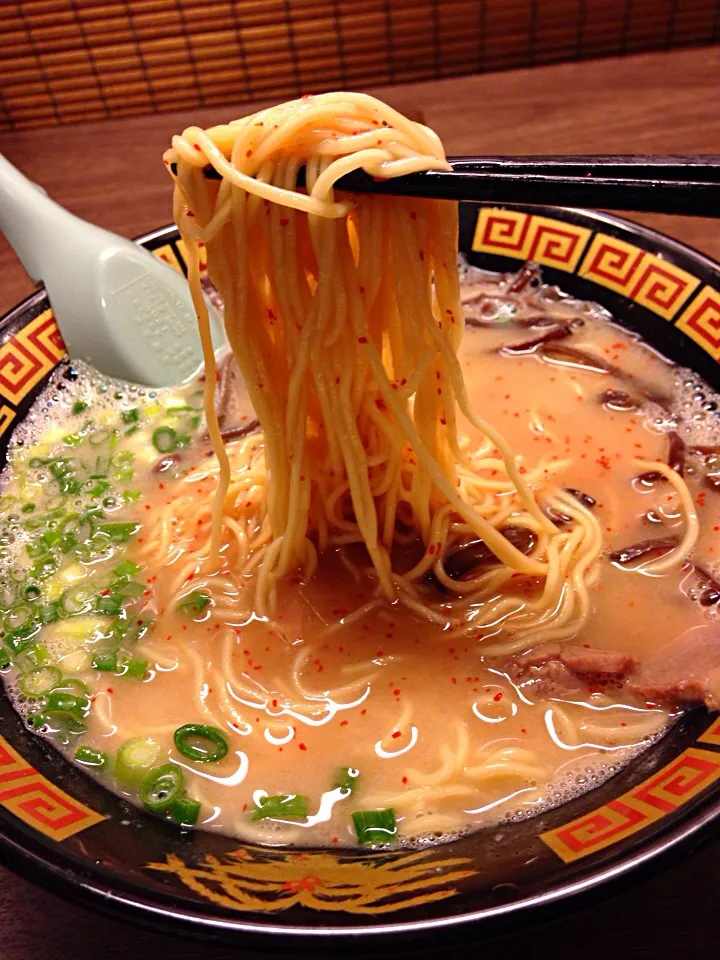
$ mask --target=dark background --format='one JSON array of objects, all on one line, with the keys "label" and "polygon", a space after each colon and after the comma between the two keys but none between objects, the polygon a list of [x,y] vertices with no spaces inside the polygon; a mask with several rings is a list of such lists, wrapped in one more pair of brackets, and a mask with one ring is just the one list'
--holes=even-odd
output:
[{"label": "dark background", "polygon": [[[440,947],[427,955],[420,941],[405,948],[394,942],[390,951],[374,941],[366,941],[362,954],[370,958],[439,956],[452,960],[461,958],[551,960],[686,960],[716,956],[720,942],[718,919],[720,900],[720,835],[705,840],[695,852],[682,855],[679,863],[661,870],[650,866],[650,876],[640,881],[631,879],[627,889],[602,898],[598,903],[580,909],[559,907],[557,919],[527,927],[518,919],[516,933],[488,938],[481,928],[468,928],[459,934],[459,946]],[[149,932],[66,903],[0,867],[0,959],[7,960],[217,960],[254,960],[263,956],[292,957],[288,949],[269,942],[267,952],[261,953],[244,945],[240,936],[237,947],[227,948]],[[312,946],[299,956],[320,957]],[[345,950],[332,950],[324,956],[343,956]]]}]

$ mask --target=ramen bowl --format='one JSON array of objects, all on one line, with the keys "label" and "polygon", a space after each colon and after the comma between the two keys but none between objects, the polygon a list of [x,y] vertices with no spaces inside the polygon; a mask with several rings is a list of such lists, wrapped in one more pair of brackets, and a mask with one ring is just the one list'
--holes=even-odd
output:
[{"label": "ramen bowl", "polygon": [[[129,804],[64,760],[47,742],[31,734],[4,695],[0,694],[0,856],[10,867],[57,892],[135,922],[179,933],[246,943],[249,935],[269,950],[281,939],[323,951],[384,938],[465,937],[468,923],[489,931],[538,917],[573,899],[591,895],[694,842],[720,811],[720,721],[701,709],[683,715],[664,737],[599,787],[532,819],[501,823],[443,844],[386,851],[267,848],[211,833],[184,831]],[[544,279],[578,299],[597,302],[664,356],[699,373],[713,387],[720,390],[720,268],[697,252],[632,223],[595,213],[551,208],[465,204],[460,209],[460,248],[471,264],[493,271],[512,271],[529,259],[541,265]],[[74,376],[44,291],[39,290],[0,320],[0,467],[12,432],[27,415],[51,376]],[[169,225],[138,241],[180,272],[186,269],[176,227]]]}]

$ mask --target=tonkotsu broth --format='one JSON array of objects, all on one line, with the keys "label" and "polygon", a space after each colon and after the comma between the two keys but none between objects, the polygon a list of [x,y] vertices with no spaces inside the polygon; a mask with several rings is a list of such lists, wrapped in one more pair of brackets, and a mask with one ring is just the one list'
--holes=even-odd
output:
[{"label": "tonkotsu broth", "polygon": [[[111,758],[99,775],[114,790],[137,800],[137,786],[115,777],[118,749],[132,737],[151,737],[159,744],[156,765],[171,760],[183,768],[187,795],[201,802],[198,826],[265,843],[354,844],[351,812],[392,808],[401,838],[441,838],[506,817],[527,816],[596,785],[664,732],[673,714],[641,702],[619,686],[590,684],[580,697],[540,699],[508,678],[507,659],[484,656],[502,625],[449,642],[443,630],[400,605],[378,604],[363,617],[352,614],[373,599],[374,584],[358,573],[366,561],[360,548],[328,551],[311,581],[282,584],[274,622],[248,614],[234,619],[217,600],[192,610],[174,605],[179,585],[192,597],[194,572],[186,569],[184,544],[194,535],[169,513],[163,532],[171,552],[163,567],[148,562],[147,524],[181,494],[205,506],[196,522],[207,525],[217,470],[197,412],[197,382],[172,393],[126,392],[83,369],[75,383],[58,379],[14,439],[3,491],[6,582],[19,581],[10,610],[35,603],[62,604],[69,588],[92,577],[87,600],[80,589],[70,597],[81,612],[65,611],[30,637],[17,637],[24,613],[4,625],[15,662],[4,669],[7,690],[22,714],[41,714],[53,692],[30,698],[20,690],[21,676],[56,665],[62,677],[54,689],[88,701],[53,739],[71,759],[79,746],[93,748]],[[606,551],[677,531],[682,523],[670,485],[638,482],[633,459],[664,460],[672,415],[653,402],[638,412],[612,409],[597,398],[607,388],[632,390],[633,378],[657,396],[686,397],[692,381],[607,319],[599,308],[566,299],[543,287],[509,295],[507,280],[469,270],[464,289],[485,290],[483,329],[468,327],[460,354],[473,408],[486,411],[527,467],[569,459],[557,482],[593,496]],[[688,628],[716,617],[716,608],[699,605],[688,571],[648,577],[604,558],[591,593],[594,613],[571,643],[644,655]],[[69,547],[50,574],[36,577],[44,554],[27,557],[27,544],[44,526],[27,527],[28,519],[60,509],[65,531],[69,498],[87,496],[105,512],[102,523],[140,525],[136,531],[116,528],[105,554],[76,558]],[[620,367],[626,378],[547,361],[532,351],[515,357],[497,352],[500,345],[520,342],[540,333],[506,321],[538,315],[583,319],[569,342]],[[87,454],[92,436],[100,436],[92,457],[109,457],[108,487],[66,491],[62,506],[57,505],[58,468],[37,462]],[[129,559],[124,580],[139,584],[125,601],[134,630],[121,636],[116,670],[92,669],[93,658],[110,649],[108,612],[121,575],[112,572]],[[172,733],[187,723],[209,724],[224,732],[228,755],[216,763],[195,762],[175,750]],[[697,499],[702,531],[696,554],[711,573],[716,557],[717,496]],[[264,796],[299,795],[308,797],[307,817],[251,820]],[[156,471],[161,455],[149,440],[160,429],[180,437],[181,467]],[[709,417],[676,406],[673,413],[690,440],[708,442]],[[238,597],[249,585],[223,572],[218,596]],[[334,786],[340,767],[359,771],[351,792]],[[262,436],[241,439],[248,456],[261,454]],[[51,552],[67,546],[50,532],[45,542]],[[38,594],[18,598],[18,591],[36,583]],[[468,431],[470,450],[478,440]]]}]

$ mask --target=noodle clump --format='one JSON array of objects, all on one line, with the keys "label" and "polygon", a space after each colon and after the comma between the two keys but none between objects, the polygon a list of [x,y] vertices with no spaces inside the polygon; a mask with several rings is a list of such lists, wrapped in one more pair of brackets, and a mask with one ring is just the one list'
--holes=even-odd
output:
[{"label": "noodle clump", "polygon": [[[205,411],[219,470],[211,536],[196,548],[207,570],[252,574],[255,610],[272,614],[279,580],[292,575],[313,576],[319,552],[353,543],[366,546],[379,599],[397,600],[450,630],[481,638],[502,633],[492,652],[505,652],[538,640],[574,635],[589,614],[588,586],[594,576],[603,541],[596,518],[552,479],[567,460],[523,466],[497,431],[471,409],[457,355],[464,327],[457,268],[457,206],[443,201],[336,193],[336,180],[355,169],[382,178],[448,166],[437,134],[365,94],[336,93],[302,98],[208,130],[189,126],[164,156],[175,175],[174,215],[188,252],[190,283],[199,320],[206,367]],[[263,432],[225,450],[215,408],[216,367],[199,273],[199,245],[207,246],[208,271],[224,302],[226,333]],[[461,581],[449,575],[445,562],[463,545],[480,538],[497,560]],[[471,450],[459,434],[459,415],[481,437]],[[510,526],[529,532],[525,551],[502,532]]]}]

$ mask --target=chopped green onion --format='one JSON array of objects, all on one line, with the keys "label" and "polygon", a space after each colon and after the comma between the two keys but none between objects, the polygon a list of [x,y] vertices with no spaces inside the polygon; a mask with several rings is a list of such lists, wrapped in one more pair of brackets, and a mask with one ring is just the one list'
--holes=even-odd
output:
[{"label": "chopped green onion", "polygon": [[156,450],[161,453],[169,453],[174,451],[177,447],[177,433],[172,427],[166,426],[161,426],[154,431],[152,437],[152,443]]},{"label": "chopped green onion", "polygon": [[31,698],[39,698],[45,696],[59,684],[62,678],[61,672],[57,667],[51,666],[43,666],[28,673],[23,676],[20,681],[20,689],[22,693]]},{"label": "chopped green onion", "polygon": [[111,582],[110,586],[111,596],[117,597],[120,600],[131,599],[136,598],[144,594],[145,588],[143,585],[134,581],[129,581],[122,579],[116,579]]},{"label": "chopped green onion", "polygon": [[175,730],[174,739],[175,747],[183,755],[194,761],[203,762],[216,762],[224,758],[228,751],[227,740],[221,731],[213,726],[201,724],[187,724]]},{"label": "chopped green onion", "polygon": [[55,520],[59,519],[63,514],[63,510],[59,507],[42,514],[34,514],[27,519],[24,523],[25,529],[30,530],[39,529],[48,525]]},{"label": "chopped green onion", "polygon": [[106,455],[97,455],[94,471],[90,476],[90,479],[102,479],[108,476],[110,466],[110,458]]},{"label": "chopped green onion", "polygon": [[86,492],[91,496],[98,497],[105,493],[109,489],[111,488],[111,484],[106,480],[102,478],[95,478],[87,489]]},{"label": "chopped green onion", "polygon": [[150,771],[142,780],[139,791],[140,798],[145,806],[153,812],[158,813],[164,812],[170,809],[176,800],[180,798],[184,789],[184,773],[178,765],[173,763],[167,763]]},{"label": "chopped green onion", "polygon": [[141,571],[141,566],[130,559],[125,559],[112,570],[114,577],[131,577],[137,574]]},{"label": "chopped green onion", "polygon": [[112,442],[113,435],[119,435],[118,431],[110,428],[99,428],[89,435],[89,443],[93,446],[99,446],[103,444],[107,441]]},{"label": "chopped green onion", "polygon": [[24,650],[33,642],[33,638],[38,632],[41,627],[37,624],[33,623],[24,626],[5,635],[5,643],[13,652],[18,653]]},{"label": "chopped green onion", "polygon": [[23,671],[33,670],[50,664],[50,658],[46,647],[40,643],[34,643],[19,653],[15,664]]},{"label": "chopped green onion", "polygon": [[35,580],[42,580],[47,578],[53,574],[58,568],[60,564],[60,558],[56,553],[48,552],[36,559],[35,563],[30,568],[30,577]]},{"label": "chopped green onion", "polygon": [[103,769],[107,767],[110,759],[108,755],[102,751],[86,746],[79,746],[76,751],[74,758],[77,762],[87,766]]},{"label": "chopped green onion", "polygon": [[123,489],[121,493],[121,499],[126,503],[136,502],[142,495],[140,490]]},{"label": "chopped green onion", "polygon": [[256,821],[268,819],[304,818],[308,816],[309,801],[305,795],[275,795],[262,798],[251,815],[251,820]]},{"label": "chopped green onion", "polygon": [[116,620],[112,627],[112,635],[117,639],[127,644],[134,644],[143,637],[153,625],[153,621],[134,617],[130,620]]},{"label": "chopped green onion", "polygon": [[133,424],[138,422],[139,418],[139,412],[138,408],[134,408],[122,412],[121,417],[123,423],[128,424]]},{"label": "chopped green onion", "polygon": [[63,436],[62,441],[66,446],[73,447],[78,447],[83,443],[84,439],[84,435],[78,432]]},{"label": "chopped green onion", "polygon": [[35,585],[31,584],[25,587],[25,598],[29,601],[34,601],[40,598],[41,593],[40,588]]},{"label": "chopped green onion", "polygon": [[87,726],[83,721],[68,713],[47,710],[29,715],[28,721],[33,728],[37,729],[48,726],[50,733],[54,734],[62,743],[66,744],[70,742],[71,736],[79,735],[87,731]]},{"label": "chopped green onion", "polygon": [[192,592],[182,599],[178,604],[178,609],[186,612],[194,616],[201,613],[210,602],[211,598],[210,595],[203,591],[197,590]]},{"label": "chopped green onion", "polygon": [[41,624],[46,625],[56,622],[59,617],[59,605],[57,601],[51,601],[41,605],[38,610],[38,616]]},{"label": "chopped green onion", "polygon": [[140,528],[140,524],[133,522],[115,522],[99,524],[98,532],[107,536],[112,542],[117,543],[127,542],[132,536],[138,532]]},{"label": "chopped green onion", "polygon": [[95,606],[95,611],[101,615],[117,616],[120,612],[122,608],[122,598],[111,595],[100,596],[96,599]]},{"label": "chopped green onion", "polygon": [[109,558],[113,553],[112,542],[107,535],[98,532],[84,542],[79,544],[72,549],[74,554],[81,562],[91,562],[104,557]]},{"label": "chopped green onion", "polygon": [[22,506],[21,511],[23,513],[30,513],[36,510],[36,503],[28,502]]},{"label": "chopped green onion", "polygon": [[129,657],[118,660],[118,668],[120,672],[120,676],[124,676],[132,678],[143,678],[147,674],[148,666],[148,661],[143,659]]},{"label": "chopped green onion", "polygon": [[4,629],[10,632],[15,631],[32,623],[35,616],[34,610],[27,604],[19,604],[10,608],[5,615],[3,622]]},{"label": "chopped green onion", "polygon": [[61,691],[55,690],[48,697],[46,708],[46,712],[66,713],[78,719],[83,719],[89,707],[89,702],[87,698],[78,696]]},{"label": "chopped green onion", "polygon": [[11,659],[9,652],[4,648],[0,647],[0,669],[4,668],[10,665]]},{"label": "chopped green onion", "polygon": [[357,779],[359,776],[359,770],[355,768],[346,767],[348,768],[340,768],[336,773],[332,784],[333,788],[337,788],[341,789],[349,794],[354,790],[357,785]]},{"label": "chopped green onion", "polygon": [[62,595],[59,602],[62,613],[67,616],[77,616],[86,613],[92,609],[95,591],[91,583],[86,580],[77,583],[68,588]]},{"label": "chopped green onion", "polygon": [[118,667],[117,655],[114,651],[109,653],[97,654],[93,657],[92,664],[93,669],[103,672],[115,672]]},{"label": "chopped green onion", "polygon": [[139,783],[152,768],[156,765],[161,753],[160,744],[152,738],[138,736],[128,740],[119,749],[116,757],[115,774],[118,779],[129,784]]},{"label": "chopped green onion", "polygon": [[[62,532],[56,529],[46,531],[42,535],[42,539],[45,545],[51,548],[57,544],[59,544],[63,537]],[[41,544],[40,548],[41,552],[44,549]]]},{"label": "chopped green onion", "polygon": [[397,830],[395,815],[392,809],[364,811],[357,811],[352,814],[352,818],[357,838],[359,843],[377,845],[390,843],[396,838]]},{"label": "chopped green onion", "polygon": [[83,401],[76,401],[72,406],[71,411],[73,415],[77,415],[83,412],[88,409],[88,404]]},{"label": "chopped green onion", "polygon": [[201,807],[200,801],[191,798],[186,795],[184,795],[174,801],[170,810],[171,819],[177,824],[185,826],[192,826],[196,824],[198,819]]}]

